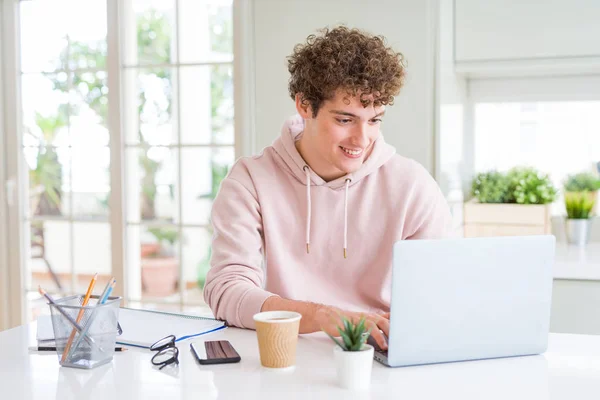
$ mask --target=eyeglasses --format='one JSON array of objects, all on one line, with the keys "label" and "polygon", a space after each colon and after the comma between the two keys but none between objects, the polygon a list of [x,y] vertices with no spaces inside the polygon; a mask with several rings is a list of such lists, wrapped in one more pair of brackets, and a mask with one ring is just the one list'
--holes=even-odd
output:
[{"label": "eyeglasses", "polygon": [[178,359],[179,350],[175,345],[175,341],[176,337],[174,335],[170,335],[166,337],[159,340],[150,346],[150,351],[157,351],[157,353],[152,357],[151,361],[153,365],[160,366],[160,370],[166,366],[174,363],[178,365],[179,364]]}]

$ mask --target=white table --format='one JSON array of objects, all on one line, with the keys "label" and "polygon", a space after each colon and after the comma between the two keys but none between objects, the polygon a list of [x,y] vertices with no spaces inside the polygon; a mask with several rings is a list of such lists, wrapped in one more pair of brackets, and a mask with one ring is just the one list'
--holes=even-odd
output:
[{"label": "white table", "polygon": [[34,344],[35,323],[0,333],[0,399],[97,399],[101,400],[134,399],[261,399],[334,399],[338,398],[379,399],[387,398],[406,399],[528,399],[598,399],[600,395],[600,337],[580,335],[550,334],[549,349],[544,355],[400,368],[388,368],[374,362],[371,391],[364,393],[346,391],[336,386],[331,340],[321,334],[300,336],[296,370],[286,373],[270,371],[260,367],[255,332],[231,328],[205,336],[207,340],[228,339],[241,355],[242,361],[238,364],[201,366],[196,363],[189,350],[189,341],[180,343],[180,366],[159,371],[150,364],[151,351],[136,349],[116,354],[112,363],[90,370],[60,367],[55,353],[44,354],[30,351],[28,347]]}]

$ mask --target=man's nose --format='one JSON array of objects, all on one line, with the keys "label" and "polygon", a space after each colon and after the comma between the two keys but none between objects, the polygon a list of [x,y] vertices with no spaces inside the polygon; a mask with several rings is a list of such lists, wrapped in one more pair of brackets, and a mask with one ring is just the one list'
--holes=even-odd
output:
[{"label": "man's nose", "polygon": [[367,123],[358,124],[353,133],[352,142],[355,145],[364,148],[368,146],[369,140],[369,127]]}]

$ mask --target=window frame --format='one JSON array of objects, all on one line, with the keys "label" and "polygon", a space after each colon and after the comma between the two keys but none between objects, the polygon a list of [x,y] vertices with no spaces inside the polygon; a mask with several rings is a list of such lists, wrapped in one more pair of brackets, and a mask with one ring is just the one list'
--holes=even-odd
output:
[{"label": "window frame", "polygon": [[[0,101],[1,110],[0,115],[0,153],[6,161],[0,164],[0,206],[8,211],[0,215],[0,329],[13,327],[27,322],[27,295],[31,292],[25,275],[27,259],[26,248],[23,238],[26,229],[25,222],[26,189],[28,185],[28,175],[23,173],[21,94],[20,82],[19,25],[19,6],[22,0],[6,0],[1,2],[0,17],[0,35],[3,39],[0,43],[0,85],[2,89]],[[111,235],[111,272],[122,284],[115,287],[115,294],[123,296],[125,306],[129,296],[128,287],[129,278],[126,263],[126,242],[127,222],[125,212],[125,141],[121,116],[123,104],[123,90],[122,83],[124,67],[121,61],[123,3],[118,0],[107,0],[107,49],[106,68],[108,84],[110,88],[108,95],[109,105],[108,120],[110,157],[110,173],[111,194],[109,199],[111,212],[108,218]],[[233,47],[233,60],[229,65],[233,67],[234,133],[234,150],[235,158],[253,153],[255,140],[254,129],[254,112],[253,36],[253,1],[232,0]],[[6,195],[6,182],[11,182],[15,194],[14,201],[10,202]],[[182,266],[180,262],[180,284],[182,277]],[[181,295],[180,305],[185,300]]]},{"label": "window frame", "polygon": [[2,47],[2,88],[4,119],[4,137],[5,183],[11,188],[6,199],[6,243],[7,248],[6,289],[6,299],[0,299],[7,302],[5,320],[9,329],[20,324],[25,320],[26,313],[25,306],[24,278],[23,268],[24,264],[23,227],[23,213],[24,185],[28,184],[27,176],[23,176],[22,171],[21,143],[20,139],[22,131],[21,126],[22,117],[21,113],[20,78],[20,57],[18,44],[19,20],[19,0],[7,0],[2,3],[2,33],[3,39],[0,43]]},{"label": "window frame", "polygon": [[[464,199],[469,198],[471,180],[475,173],[475,104],[479,102],[525,102],[548,101],[600,101],[600,75],[553,75],[551,76],[517,76],[494,78],[470,78],[464,79],[464,98],[461,104],[464,108],[462,116],[463,122],[463,169],[461,173],[461,177]],[[444,151],[439,146],[436,152],[439,156]]]},{"label": "window frame", "polygon": [[[4,160],[0,164],[0,182],[2,182],[2,187],[0,187],[0,293],[7,293],[8,289],[8,260],[7,232],[8,219],[7,221],[8,209],[7,196],[11,185],[7,180],[5,172],[6,167]],[[2,17],[4,14],[2,7],[0,7],[0,93],[4,93],[3,66],[4,55],[2,46],[4,34],[2,30],[4,26],[4,22]],[[0,331],[9,327],[9,316],[8,301],[0,297]],[[0,96],[0,154],[5,155],[5,149],[4,143],[6,136],[4,126],[4,101],[3,96]]]},{"label": "window frame", "polygon": [[494,79],[490,78],[484,79],[468,79],[467,88],[471,105],[480,102],[517,102],[572,101],[600,100],[600,75],[583,75],[579,76],[528,77]]}]

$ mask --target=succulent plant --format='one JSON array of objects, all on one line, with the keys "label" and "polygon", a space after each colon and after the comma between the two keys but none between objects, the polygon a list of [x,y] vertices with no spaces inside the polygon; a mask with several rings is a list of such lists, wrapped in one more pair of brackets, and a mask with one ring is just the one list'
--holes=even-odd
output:
[{"label": "succulent plant", "polygon": [[595,197],[592,192],[584,191],[577,192],[565,192],[565,205],[567,213],[567,218],[572,219],[586,219],[590,218],[595,202]]},{"label": "succulent plant", "polygon": [[371,330],[366,330],[366,321],[364,316],[355,324],[347,318],[343,316],[341,316],[343,327],[337,327],[341,337],[341,341],[335,338],[328,333],[329,337],[341,348],[345,351],[361,351],[365,343],[369,336]]}]

